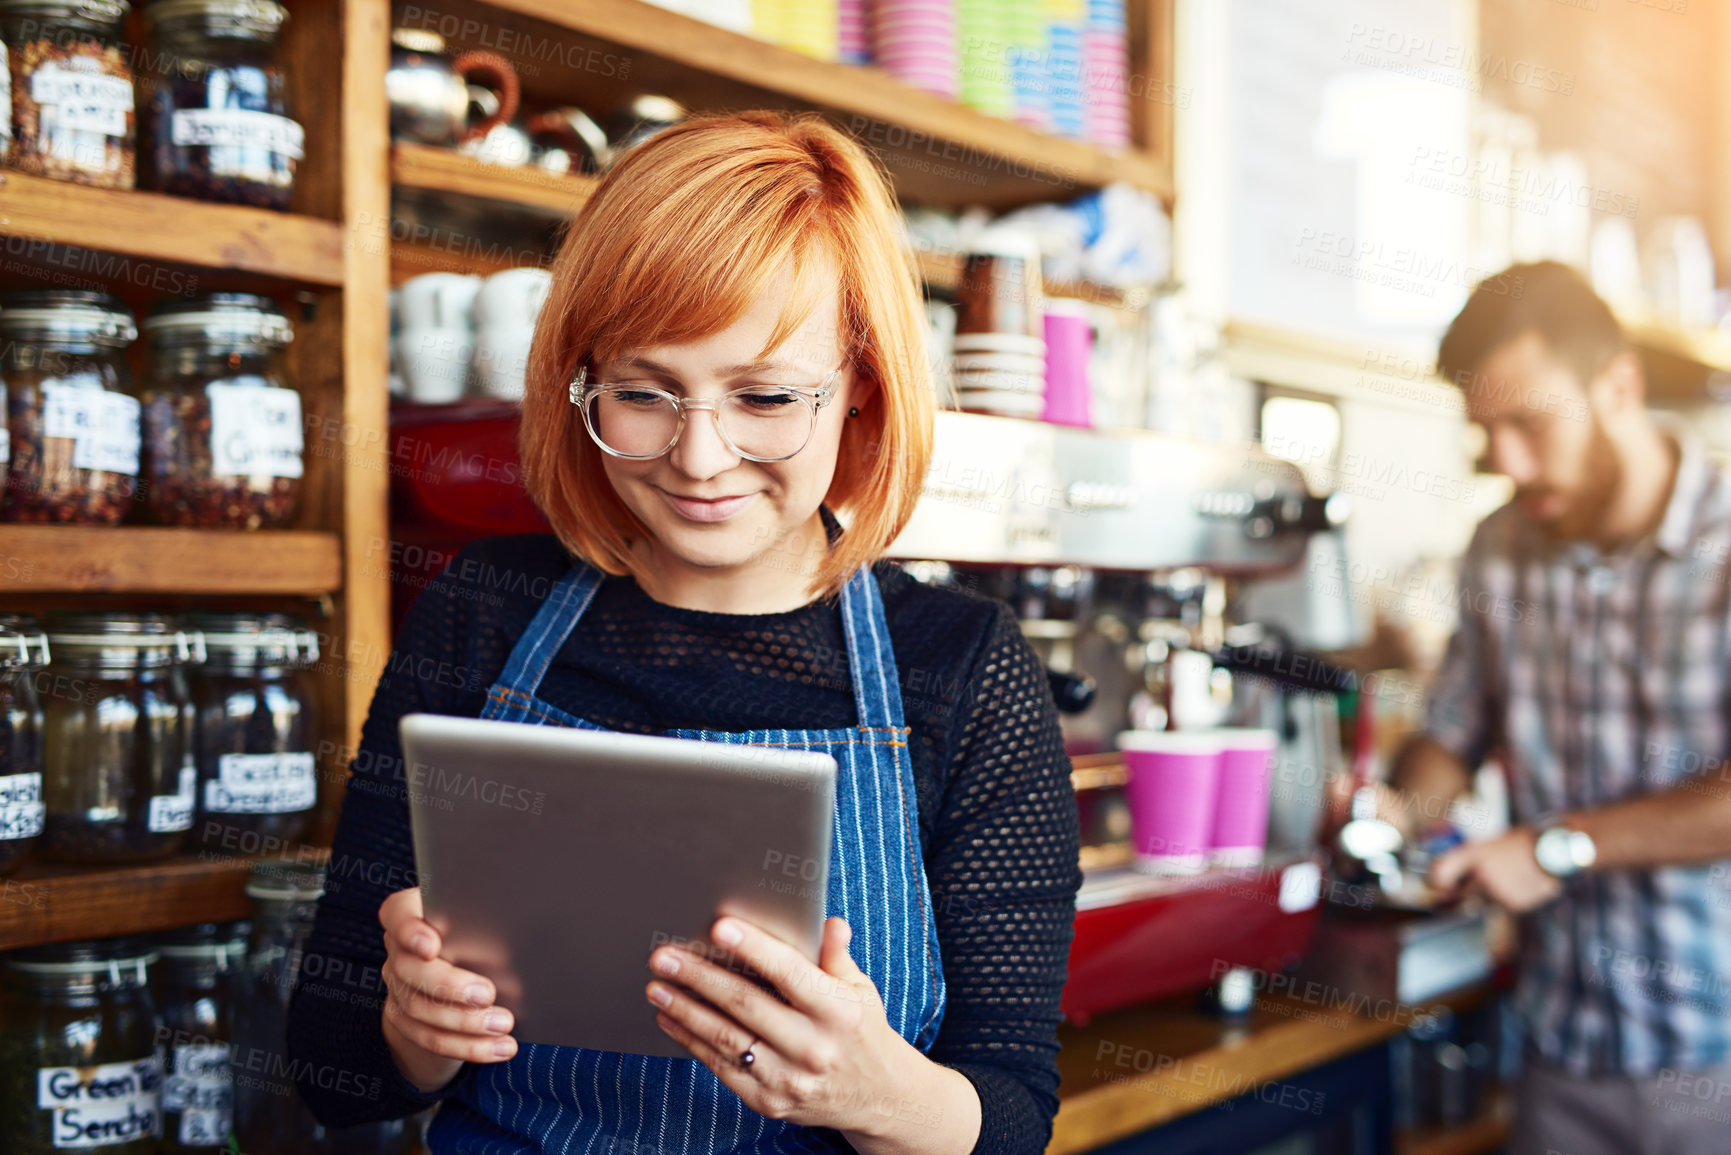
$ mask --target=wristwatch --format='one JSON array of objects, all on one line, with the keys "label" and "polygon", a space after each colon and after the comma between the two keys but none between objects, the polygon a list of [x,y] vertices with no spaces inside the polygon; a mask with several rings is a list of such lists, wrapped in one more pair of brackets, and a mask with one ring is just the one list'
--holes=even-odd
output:
[{"label": "wristwatch", "polygon": [[1536,840],[1534,851],[1539,867],[1558,879],[1566,879],[1592,866],[1597,857],[1596,846],[1591,837],[1584,832],[1559,825],[1553,825],[1541,831]]}]

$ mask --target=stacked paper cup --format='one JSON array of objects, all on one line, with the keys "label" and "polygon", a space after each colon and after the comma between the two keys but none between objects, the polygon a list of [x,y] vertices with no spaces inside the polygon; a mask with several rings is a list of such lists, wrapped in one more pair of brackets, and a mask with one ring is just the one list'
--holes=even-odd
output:
[{"label": "stacked paper cup", "polygon": [[1082,43],[1086,139],[1108,148],[1126,148],[1130,140],[1128,36],[1123,0],[1088,0],[1087,21]]},{"label": "stacked paper cup", "polygon": [[870,20],[874,60],[877,65],[910,85],[952,99],[958,95],[958,73],[956,12],[951,0],[875,0]]},{"label": "stacked paper cup", "polygon": [[966,256],[957,290],[957,319],[952,374],[959,404],[964,410],[1038,419],[1044,409],[1045,373],[1044,305],[1038,244],[1030,234],[1000,228],[985,233]]},{"label": "stacked paper cup", "polygon": [[784,0],[783,35],[781,42],[784,46],[821,60],[834,61],[838,55],[838,21],[837,0]]},{"label": "stacked paper cup", "polygon": [[962,102],[986,114],[1006,118],[1014,113],[1006,0],[956,0],[960,69],[960,98]]},{"label": "stacked paper cup", "polygon": [[841,62],[853,64],[868,64],[870,57],[870,43],[867,24],[868,17],[867,0],[837,0],[837,57]]},{"label": "stacked paper cup", "polygon": [[1014,120],[1042,131],[1049,126],[1049,82],[1047,73],[1046,44],[1047,39],[1044,0],[1007,0],[1005,19],[1006,35],[1009,47]]},{"label": "stacked paper cup", "polygon": [[1086,20],[1085,0],[1044,0],[1047,25],[1047,81],[1049,89],[1049,128],[1056,134],[1078,139],[1084,137],[1086,125],[1083,79],[1083,49]]}]

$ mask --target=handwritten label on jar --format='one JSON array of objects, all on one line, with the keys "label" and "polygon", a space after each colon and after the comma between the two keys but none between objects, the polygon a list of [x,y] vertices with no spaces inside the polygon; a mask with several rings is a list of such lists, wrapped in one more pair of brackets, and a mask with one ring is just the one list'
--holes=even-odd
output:
[{"label": "handwritten label on jar", "polygon": [[181,109],[173,112],[171,129],[172,143],[178,147],[195,146],[253,148],[287,156],[298,161],[304,154],[304,129],[300,124],[284,116],[258,111],[235,109]]},{"label": "handwritten label on jar", "polygon": [[298,478],[303,475],[303,437],[300,397],[296,390],[246,383],[238,384],[212,384],[207,387],[211,413],[212,472],[217,475],[241,475]]},{"label": "handwritten label on jar", "polygon": [[60,383],[44,383],[44,437],[74,439],[73,465],[78,468],[134,475],[138,473],[141,442],[139,401],[135,398],[98,387]]},{"label": "handwritten label on jar", "polygon": [[228,1141],[232,1124],[232,1072],[230,1066],[230,1047],[226,1042],[180,1046],[173,1053],[173,1068],[163,1083],[163,1110],[169,1112],[179,1112],[178,1139],[183,1146],[216,1146]]},{"label": "handwritten label on jar", "polygon": [[51,64],[44,64],[31,77],[31,98],[42,107],[42,119],[60,130],[93,132],[123,138],[127,132],[127,118],[133,109],[133,89],[128,79],[104,74],[66,70]]},{"label": "handwritten label on jar", "polygon": [[55,1148],[101,1147],[149,1137],[160,1137],[161,1119],[162,1066],[158,1055],[143,1059],[85,1067],[38,1068],[38,1106],[53,1111],[52,1135]]},{"label": "handwritten label on jar", "polygon": [[41,833],[44,821],[44,804],[42,800],[41,773],[31,773],[0,776],[0,840],[13,840],[34,837]]},{"label": "handwritten label on jar", "polygon": [[196,795],[196,768],[182,765],[176,794],[154,796],[148,801],[147,826],[150,831],[166,833],[190,829],[193,823],[193,812]]},{"label": "handwritten label on jar", "polygon": [[258,754],[225,754],[219,758],[219,778],[205,783],[205,809],[214,813],[290,813],[312,808],[316,800],[316,782],[313,754],[305,752]]}]

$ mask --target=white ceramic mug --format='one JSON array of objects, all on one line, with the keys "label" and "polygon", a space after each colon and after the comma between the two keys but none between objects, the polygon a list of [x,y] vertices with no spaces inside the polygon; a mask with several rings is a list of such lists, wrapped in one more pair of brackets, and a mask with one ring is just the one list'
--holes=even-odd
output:
[{"label": "white ceramic mug", "polygon": [[468,328],[471,324],[470,311],[477,294],[482,286],[482,279],[473,275],[440,272],[424,274],[407,280],[396,290],[400,332],[420,330]]},{"label": "white ceramic mug", "polygon": [[504,270],[489,277],[483,282],[474,298],[471,312],[476,329],[498,326],[532,325],[551,286],[552,276],[546,269],[531,266]]},{"label": "white ceramic mug", "polygon": [[526,365],[535,325],[518,323],[485,325],[476,331],[472,363],[479,386],[486,395],[505,400],[521,400],[525,391]]},{"label": "white ceramic mug", "polygon": [[408,400],[419,404],[445,404],[457,401],[464,395],[474,343],[473,334],[467,326],[406,328],[397,337],[397,357],[399,369],[404,379]]}]

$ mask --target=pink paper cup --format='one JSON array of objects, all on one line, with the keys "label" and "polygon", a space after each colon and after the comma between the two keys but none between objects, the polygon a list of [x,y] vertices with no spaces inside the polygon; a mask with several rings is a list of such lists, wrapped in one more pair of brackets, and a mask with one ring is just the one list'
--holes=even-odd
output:
[{"label": "pink paper cup", "polygon": [[1126,731],[1117,736],[1117,747],[1123,752],[1127,771],[1126,795],[1129,808],[1137,868],[1152,873],[1195,873],[1206,867],[1214,815],[1221,741],[1207,731]]},{"label": "pink paper cup", "polygon": [[1218,738],[1221,748],[1209,855],[1212,864],[1229,867],[1253,867],[1261,864],[1266,848],[1272,759],[1279,740],[1274,730],[1222,728],[1209,732]]}]

